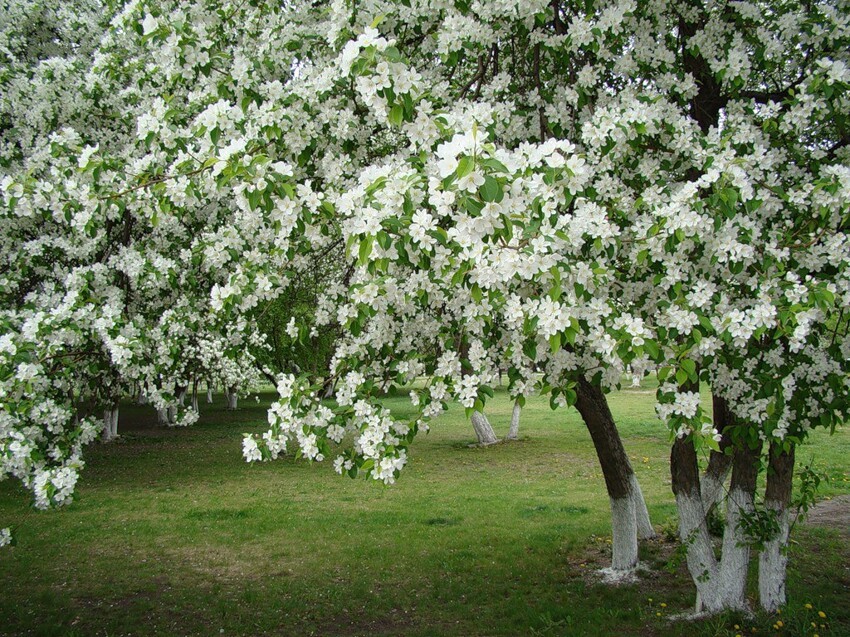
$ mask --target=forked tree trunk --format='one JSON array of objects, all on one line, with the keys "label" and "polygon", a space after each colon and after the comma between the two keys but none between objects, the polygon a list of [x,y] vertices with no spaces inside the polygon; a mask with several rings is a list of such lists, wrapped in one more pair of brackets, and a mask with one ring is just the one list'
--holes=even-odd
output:
[{"label": "forked tree trunk", "polygon": [[779,528],[777,535],[765,544],[759,556],[759,592],[761,607],[770,612],[774,612],[786,603],[786,572],[788,559],[787,551],[790,517],[789,507],[791,500],[793,473],[795,458],[795,450],[792,445],[788,452],[783,451],[779,443],[772,442],[769,449],[769,462],[765,495],[765,506],[768,511],[774,512]]},{"label": "forked tree trunk", "polygon": [[728,429],[733,425],[734,418],[725,399],[715,395],[713,399],[713,423],[716,430],[721,433],[720,451],[711,450],[709,461],[701,480],[701,495],[704,508],[707,512],[722,499],[724,484],[732,468],[733,455],[725,453],[731,444],[731,440]]},{"label": "forked tree trunk", "polygon": [[480,446],[486,446],[494,444],[499,441],[489,421],[483,413],[479,411],[474,411],[471,417],[471,421]]},{"label": "forked tree trunk", "polygon": [[109,442],[117,438],[119,407],[118,403],[116,402],[109,408],[105,409],[103,419],[104,427],[102,435],[102,440],[105,442]]},{"label": "forked tree trunk", "polygon": [[630,575],[638,566],[638,531],[640,526],[641,537],[652,537],[654,532],[649,521],[644,499],[619,435],[604,394],[600,388],[581,378],[576,388],[577,395],[576,406],[590,432],[606,484],[612,513],[612,565],[609,572],[616,580]]},{"label": "forked tree trunk", "polygon": [[509,432],[506,438],[508,440],[517,440],[520,422],[520,419],[522,408],[517,400],[514,404],[512,414]]},{"label": "forked tree trunk", "polygon": [[742,515],[753,511],[760,450],[742,447],[736,450],[733,462],[732,479],[727,506],[727,517],[720,560],[716,559],[706,520],[707,510],[703,505],[696,451],[692,441],[687,438],[676,438],[671,453],[671,476],[680,522],[680,539],[685,549],[688,570],[697,589],[696,612],[715,613],[726,610],[745,610],[747,606],[745,593],[750,552],[749,545],[740,524]]}]

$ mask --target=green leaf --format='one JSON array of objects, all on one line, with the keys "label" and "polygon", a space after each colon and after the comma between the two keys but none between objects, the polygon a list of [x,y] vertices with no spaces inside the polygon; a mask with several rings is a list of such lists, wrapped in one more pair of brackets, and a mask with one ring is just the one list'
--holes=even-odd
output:
[{"label": "green leaf", "polygon": [[483,297],[483,293],[480,287],[475,283],[470,290],[472,298],[474,299],[476,303],[480,303]]},{"label": "green leaf", "polygon": [[560,333],[555,333],[549,337],[549,342],[552,353],[556,353],[560,350],[561,346],[561,337]]},{"label": "green leaf", "polygon": [[389,120],[391,124],[397,127],[401,126],[404,118],[404,110],[402,104],[396,104],[391,110],[389,116]]},{"label": "green leaf", "polygon": [[458,167],[456,171],[457,178],[459,179],[471,173],[475,166],[475,162],[473,158],[469,156],[464,156],[460,159]]},{"label": "green leaf", "polygon": [[367,235],[367,237],[360,243],[358,255],[360,265],[367,263],[368,258],[371,254],[374,240],[374,235]]},{"label": "green leaf", "polygon": [[478,191],[483,201],[488,202],[495,202],[500,201],[503,197],[503,192],[497,180],[491,176],[485,176],[485,181]]}]

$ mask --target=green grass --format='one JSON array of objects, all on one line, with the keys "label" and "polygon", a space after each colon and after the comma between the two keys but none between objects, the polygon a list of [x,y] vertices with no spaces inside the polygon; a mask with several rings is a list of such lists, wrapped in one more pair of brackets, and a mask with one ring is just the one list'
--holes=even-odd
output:
[{"label": "green grass", "polygon": [[[18,546],[0,552],[0,634],[82,635],[735,635],[735,623],[763,634],[802,635],[814,616],[820,635],[850,634],[850,610],[846,603],[850,549],[838,530],[798,526],[792,548],[788,606],[780,631],[770,629],[777,617],[720,617],[696,624],[669,621],[670,616],[690,609],[695,591],[682,567],[671,574],[664,568],[675,546],[662,538],[641,548],[651,569],[638,584],[612,588],[599,584],[593,572],[609,561],[610,518],[603,480],[587,433],[574,411],[551,412],[545,400],[531,400],[523,412],[519,442],[479,449],[467,447],[474,435],[461,409],[453,409],[413,445],[410,464],[392,488],[337,476],[327,463],[312,465],[289,458],[249,467],[241,458],[241,432],[263,430],[270,393],[232,413],[224,412],[223,399],[202,408],[202,421],[190,429],[157,429],[153,409],[133,406],[122,409],[119,443],[91,446],[75,504],[61,511],[34,512],[24,491],[10,481],[0,484],[0,525],[15,524]],[[671,524],[675,511],[670,490],[667,435],[654,417],[652,392],[645,389],[615,393],[610,402],[656,525]],[[835,436],[817,435],[797,457],[802,461],[811,457],[832,479],[822,494],[850,493],[847,462],[850,434],[842,430]],[[499,392],[487,412],[500,435],[507,432],[511,403]],[[404,399],[390,399],[395,409],[404,410]],[[813,615],[819,609],[828,614],[825,622]]]}]

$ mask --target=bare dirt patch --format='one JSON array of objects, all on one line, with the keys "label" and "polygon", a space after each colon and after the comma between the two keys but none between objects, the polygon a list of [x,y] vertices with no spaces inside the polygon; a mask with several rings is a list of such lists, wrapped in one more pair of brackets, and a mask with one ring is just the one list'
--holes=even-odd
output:
[{"label": "bare dirt patch", "polygon": [[829,500],[825,500],[818,503],[809,510],[808,515],[805,522],[810,525],[827,526],[838,529],[842,533],[846,535],[850,535],[850,495],[835,496]]}]

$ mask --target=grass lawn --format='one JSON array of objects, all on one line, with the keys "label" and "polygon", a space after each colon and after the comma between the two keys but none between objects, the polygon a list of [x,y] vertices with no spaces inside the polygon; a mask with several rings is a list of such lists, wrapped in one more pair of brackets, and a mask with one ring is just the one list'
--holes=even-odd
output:
[{"label": "grass lawn", "polygon": [[[413,445],[410,463],[394,487],[336,476],[329,463],[311,464],[289,458],[249,467],[241,458],[241,432],[263,430],[270,394],[242,403],[240,412],[225,412],[223,398],[202,407],[202,420],[190,429],[158,429],[152,408],[127,406],[121,412],[120,442],[90,447],[75,504],[61,511],[34,512],[24,491],[10,480],[0,484],[0,526],[16,525],[17,546],[0,551],[0,635],[735,635],[739,633],[777,635],[850,635],[850,535],[844,530],[802,525],[795,528],[789,575],[789,605],[779,617],[720,617],[698,623],[670,622],[670,616],[690,610],[695,593],[683,567],[664,569],[676,545],[664,535],[641,548],[649,570],[638,583],[614,588],[600,584],[593,573],[609,561],[610,520],[607,496],[590,439],[574,410],[551,412],[545,399],[531,400],[523,413],[519,442],[469,449],[474,434],[461,409],[453,409]],[[657,528],[673,530],[675,509],[670,488],[667,435],[653,413],[653,391],[645,389],[619,391],[610,402]],[[832,478],[820,491],[825,496],[850,493],[850,430],[831,437],[820,433],[797,454],[800,463],[811,459]],[[499,434],[506,434],[511,406],[505,394],[499,392],[487,411]],[[404,399],[390,401],[401,411]]]}]

